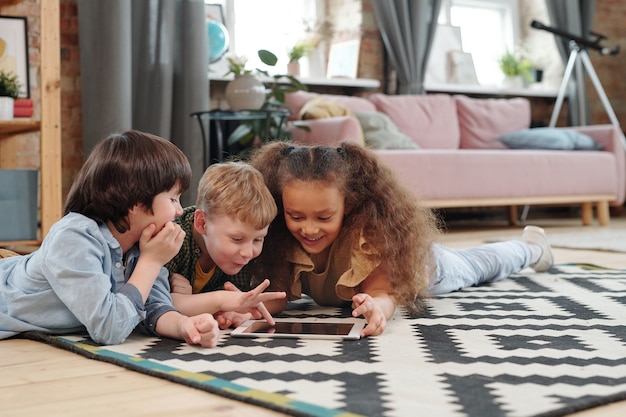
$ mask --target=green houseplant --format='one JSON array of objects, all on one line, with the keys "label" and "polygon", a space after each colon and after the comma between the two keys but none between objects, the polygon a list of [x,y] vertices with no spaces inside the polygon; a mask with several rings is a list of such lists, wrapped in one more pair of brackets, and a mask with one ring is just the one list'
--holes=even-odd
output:
[{"label": "green houseplant", "polygon": [[507,50],[504,55],[499,58],[498,63],[501,70],[506,77],[520,77],[525,80],[530,82],[533,81],[532,66],[529,60],[525,58],[516,56],[515,54]]},{"label": "green houseplant", "polygon": [[14,116],[14,99],[18,97],[20,85],[16,74],[0,70],[0,120],[11,120]]},{"label": "green houseplant", "polygon": [[310,54],[314,50],[314,45],[308,42],[301,41],[297,43],[292,47],[288,51],[288,58],[290,63],[297,62],[302,58]]},{"label": "green houseplant", "polygon": [[0,70],[0,97],[10,97],[14,99],[18,97],[19,93],[20,85],[17,75],[9,72],[5,72],[4,70]]},{"label": "green houseplant", "polygon": [[[280,115],[269,115],[267,119],[242,122],[228,137],[227,144],[231,146],[235,144],[253,146],[256,139],[261,143],[272,140],[288,140],[290,136],[289,132],[284,129],[281,130],[280,137],[277,133],[282,120]],[[268,71],[258,69],[256,71],[272,81],[265,82],[266,90],[266,97],[261,110],[287,110],[285,99],[286,94],[301,90],[307,91],[307,87],[298,80],[295,76],[288,74],[278,74],[270,75]],[[258,55],[261,61],[266,65],[272,67],[276,66],[278,59],[275,54],[267,50],[259,50]]]}]

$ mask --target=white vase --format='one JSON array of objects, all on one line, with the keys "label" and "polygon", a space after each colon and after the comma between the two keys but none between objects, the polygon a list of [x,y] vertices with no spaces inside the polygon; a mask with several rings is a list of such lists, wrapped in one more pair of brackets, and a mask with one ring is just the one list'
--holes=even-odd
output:
[{"label": "white vase", "polygon": [[503,80],[502,87],[503,89],[514,90],[524,89],[524,84],[523,79],[521,76],[508,76]]},{"label": "white vase", "polygon": [[6,96],[2,96],[0,99],[0,121],[12,120],[14,117],[14,98]]},{"label": "white vase", "polygon": [[261,108],[265,101],[266,94],[264,85],[257,77],[251,74],[243,74],[237,76],[231,81],[228,84],[225,91],[225,98],[232,110],[256,110]]},{"label": "white vase", "polygon": [[308,57],[308,66],[309,70],[308,72],[308,76],[314,78],[326,78],[326,63],[325,56],[326,46],[324,42],[317,46]]}]

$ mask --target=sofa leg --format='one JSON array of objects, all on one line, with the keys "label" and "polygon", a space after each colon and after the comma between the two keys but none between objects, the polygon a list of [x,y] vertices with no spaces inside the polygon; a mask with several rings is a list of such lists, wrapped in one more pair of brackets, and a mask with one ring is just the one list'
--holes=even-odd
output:
[{"label": "sofa leg", "polygon": [[596,203],[597,216],[598,218],[599,225],[604,226],[608,226],[610,221],[610,214],[609,203],[606,201],[600,201]]},{"label": "sofa leg", "polygon": [[515,226],[519,224],[519,220],[517,206],[515,205],[510,205],[512,206],[508,206],[508,217],[509,225],[511,226]]},{"label": "sofa leg", "polygon": [[582,221],[583,225],[587,226],[592,224],[593,218],[593,204],[590,202],[584,202],[586,203],[582,203]]}]

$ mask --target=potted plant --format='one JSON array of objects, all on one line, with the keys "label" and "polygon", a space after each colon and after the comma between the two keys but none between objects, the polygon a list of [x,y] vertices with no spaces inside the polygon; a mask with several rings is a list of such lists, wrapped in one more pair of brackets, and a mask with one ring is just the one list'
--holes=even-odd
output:
[{"label": "potted plant", "polygon": [[288,74],[296,76],[300,75],[300,67],[299,60],[305,56],[311,54],[314,48],[314,45],[308,42],[304,41],[298,41],[288,52],[288,57],[289,61],[287,65]]},{"label": "potted plant", "polygon": [[20,86],[17,75],[0,69],[0,120],[13,120],[13,115],[14,99],[18,97]]},{"label": "potted plant", "polygon": [[532,66],[529,60],[521,56],[520,57],[509,51],[508,50],[498,61],[501,70],[505,76],[506,81],[513,87],[521,88],[526,83],[533,81]]},{"label": "potted plant", "polygon": [[229,70],[225,75],[233,74],[235,78],[226,85],[225,97],[229,105],[232,110],[256,110],[261,108],[265,100],[265,88],[263,84],[250,70],[246,68],[247,60],[244,56],[229,56],[227,59],[229,66]]},{"label": "potted plant", "polygon": [[[228,137],[227,144],[231,146],[237,143],[241,145],[246,145],[253,144],[256,140],[263,142],[270,140],[286,140],[290,137],[289,132],[282,128],[280,137],[277,135],[278,129],[281,125],[282,121],[281,115],[277,112],[276,116],[269,113],[267,120],[259,121],[242,122]],[[272,80],[265,85],[266,92],[264,102],[261,109],[270,111],[279,110],[288,110],[285,101],[285,95],[288,93],[308,89],[296,77],[290,74],[279,74],[271,75],[266,71],[257,68],[257,72]],[[259,50],[258,55],[260,59],[264,64],[272,67],[276,66],[278,59],[275,54],[267,50]],[[263,133],[269,133],[268,137]]]}]

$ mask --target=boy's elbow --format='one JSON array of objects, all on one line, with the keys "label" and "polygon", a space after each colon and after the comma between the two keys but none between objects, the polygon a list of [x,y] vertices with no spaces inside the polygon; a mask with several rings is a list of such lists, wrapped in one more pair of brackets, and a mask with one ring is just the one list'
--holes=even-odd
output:
[{"label": "boy's elbow", "polygon": [[123,335],[115,333],[108,333],[110,334],[98,335],[90,335],[90,336],[94,342],[100,345],[118,345],[124,343],[128,335]]}]

